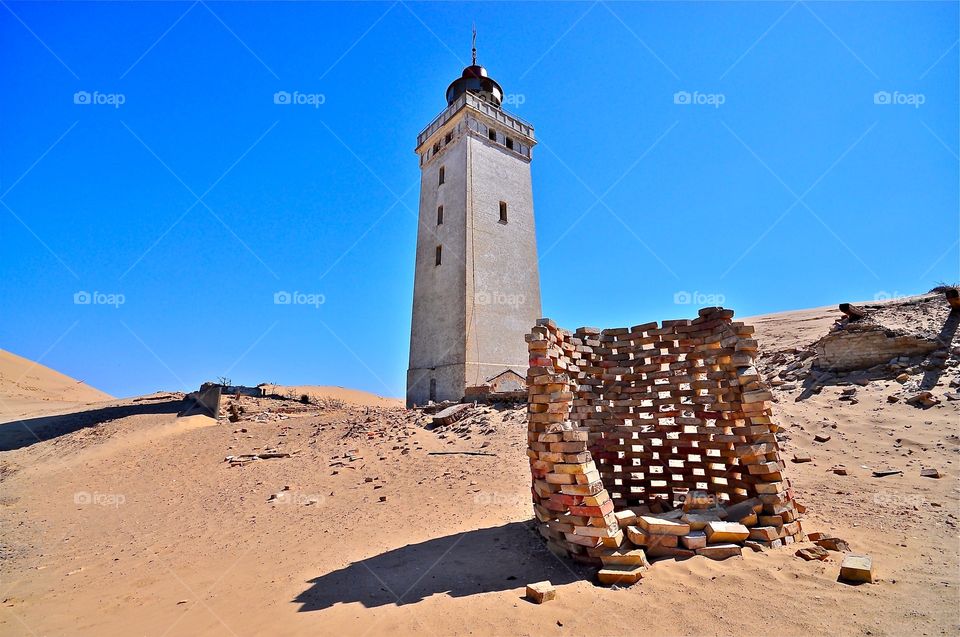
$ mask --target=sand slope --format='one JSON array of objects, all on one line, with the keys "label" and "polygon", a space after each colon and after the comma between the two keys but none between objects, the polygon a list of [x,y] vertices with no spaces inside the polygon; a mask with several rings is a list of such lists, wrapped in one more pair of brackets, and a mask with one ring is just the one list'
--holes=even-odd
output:
[{"label": "sand slope", "polygon": [[52,411],[112,399],[110,395],[86,384],[47,367],[4,350],[0,350],[0,421],[26,415],[35,415],[39,411]]},{"label": "sand slope", "polygon": [[[798,391],[775,390],[777,419],[784,425],[783,454],[808,453],[814,462],[786,466],[798,499],[808,507],[804,530],[832,532],[875,559],[877,583],[855,587],[837,582],[840,554],[824,562],[802,562],[791,547],[715,562],[703,558],[655,563],[639,585],[621,590],[598,588],[589,581],[590,572],[551,555],[529,524],[531,517],[524,411],[481,408],[467,421],[433,429],[420,414],[397,407],[355,405],[305,406],[293,401],[242,398],[243,421],[215,425],[178,423],[176,396],[120,401],[114,407],[83,412],[89,426],[0,454],[0,526],[3,530],[0,634],[140,635],[627,635],[826,634],[837,635],[953,635],[960,632],[960,548],[958,544],[960,403],[947,401],[926,410],[885,401],[895,381],[877,381],[857,389],[858,404],[839,401],[840,385],[797,402]],[[758,337],[767,350],[810,345],[839,314],[830,308],[757,317]],[[522,599],[524,584],[545,579],[558,585],[558,599],[538,607]],[[292,456],[231,467],[224,457],[268,449],[288,451]],[[942,479],[920,478],[920,467],[939,467]],[[875,479],[873,468],[901,469],[904,474]],[[491,455],[436,455],[441,451],[473,451]],[[842,462],[849,475],[837,476],[829,468]],[[832,435],[826,444],[813,441],[821,431]],[[935,391],[941,395],[955,367]]]}]

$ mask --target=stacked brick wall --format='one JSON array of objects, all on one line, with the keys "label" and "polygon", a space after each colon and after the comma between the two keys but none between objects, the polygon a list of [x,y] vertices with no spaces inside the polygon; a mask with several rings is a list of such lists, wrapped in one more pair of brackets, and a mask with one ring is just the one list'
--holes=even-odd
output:
[{"label": "stacked brick wall", "polygon": [[703,308],[696,319],[653,322],[628,328],[564,330],[548,319],[540,319],[527,338],[530,356],[528,378],[528,435],[534,507],[541,531],[553,551],[593,562],[604,551],[624,546],[625,540],[617,513],[633,508],[638,511],[669,511],[680,505],[690,492],[708,492],[719,506],[755,505],[754,525],[762,519],[773,531],[763,532],[767,542],[790,543],[801,531],[775,433],[779,427],[771,420],[770,395],[753,365],[757,350],[752,327],[732,321],[733,311],[720,308]]}]

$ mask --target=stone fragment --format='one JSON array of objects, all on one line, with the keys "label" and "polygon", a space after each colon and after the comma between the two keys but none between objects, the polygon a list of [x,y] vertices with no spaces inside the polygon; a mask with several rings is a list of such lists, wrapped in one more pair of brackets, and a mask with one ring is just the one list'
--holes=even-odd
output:
[{"label": "stone fragment", "polygon": [[814,438],[815,442],[821,443],[825,443],[831,439],[831,436],[827,434],[816,434]]},{"label": "stone fragment", "polygon": [[851,550],[847,542],[839,538],[827,537],[814,540],[817,546],[830,550],[840,552],[848,552]]},{"label": "stone fragment", "polygon": [[537,604],[541,604],[547,601],[555,600],[556,596],[556,588],[547,580],[526,585],[526,597]]},{"label": "stone fragment", "polygon": [[929,391],[922,391],[910,397],[906,400],[907,404],[913,405],[924,409],[932,407],[942,402]]},{"label": "stone fragment", "polygon": [[844,476],[848,475],[846,468],[842,465],[836,465],[830,469],[834,474]]},{"label": "stone fragment", "polygon": [[865,582],[869,583],[873,581],[873,571],[872,558],[867,555],[850,554],[845,556],[841,564],[840,573],[840,579],[849,582]]},{"label": "stone fragment", "polygon": [[809,454],[796,452],[791,460],[795,463],[802,463],[811,462],[812,458]]},{"label": "stone fragment", "polygon": [[920,474],[923,477],[933,478],[938,479],[942,477],[942,475],[937,468],[922,468]]},{"label": "stone fragment", "polygon": [[815,560],[824,560],[828,558],[829,554],[827,550],[819,546],[814,546],[812,547],[808,547],[797,550],[796,555],[808,561]]}]

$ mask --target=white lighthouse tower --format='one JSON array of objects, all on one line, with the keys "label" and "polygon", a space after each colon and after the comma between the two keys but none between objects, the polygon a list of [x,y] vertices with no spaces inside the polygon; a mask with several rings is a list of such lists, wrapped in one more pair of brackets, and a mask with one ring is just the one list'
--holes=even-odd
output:
[{"label": "white lighthouse tower", "polygon": [[524,337],[541,313],[530,164],[535,141],[533,126],[502,110],[503,90],[477,62],[474,47],[473,62],[446,90],[447,107],[418,135],[416,151],[420,159],[421,185],[410,352],[406,397],[408,406],[421,405],[428,401],[461,400],[466,386],[480,385],[510,369],[525,377],[528,355]]}]

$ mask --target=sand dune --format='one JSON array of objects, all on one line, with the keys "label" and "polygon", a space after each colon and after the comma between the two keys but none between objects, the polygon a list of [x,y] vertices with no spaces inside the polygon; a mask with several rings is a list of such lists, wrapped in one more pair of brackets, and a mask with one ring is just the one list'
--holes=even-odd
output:
[{"label": "sand dune", "polygon": [[4,350],[0,350],[0,422],[22,416],[35,415],[39,412],[51,412],[112,399],[110,395],[86,384],[47,367]]}]

